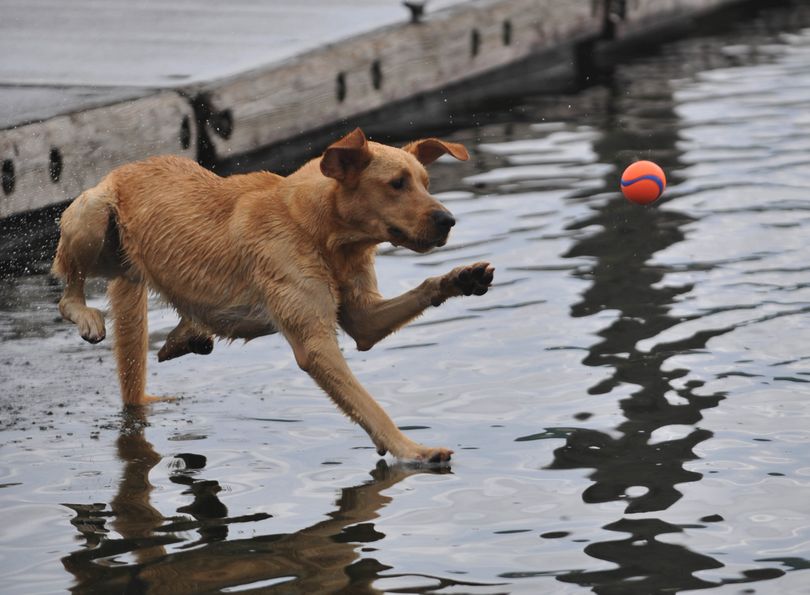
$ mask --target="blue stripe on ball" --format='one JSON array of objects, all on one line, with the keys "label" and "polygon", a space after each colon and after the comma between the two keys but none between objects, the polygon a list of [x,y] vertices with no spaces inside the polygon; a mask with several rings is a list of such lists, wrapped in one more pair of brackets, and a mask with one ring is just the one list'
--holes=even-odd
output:
[{"label": "blue stripe on ball", "polygon": [[657,176],[651,174],[647,174],[630,180],[625,181],[623,178],[621,181],[621,186],[626,187],[643,180],[648,180],[652,181],[657,184],[659,190],[658,195],[660,196],[662,193],[664,188],[663,185],[663,181]]}]

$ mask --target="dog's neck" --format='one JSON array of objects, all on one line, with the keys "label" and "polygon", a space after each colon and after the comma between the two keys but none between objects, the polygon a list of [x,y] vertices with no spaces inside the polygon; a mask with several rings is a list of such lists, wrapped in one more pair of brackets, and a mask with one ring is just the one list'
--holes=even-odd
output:
[{"label": "dog's neck", "polygon": [[287,178],[289,185],[285,198],[291,217],[312,239],[325,255],[356,254],[360,252],[375,252],[379,240],[360,230],[350,221],[345,219],[338,207],[338,202],[343,191],[337,181],[321,176],[295,175],[313,166],[312,162],[294,174]]}]

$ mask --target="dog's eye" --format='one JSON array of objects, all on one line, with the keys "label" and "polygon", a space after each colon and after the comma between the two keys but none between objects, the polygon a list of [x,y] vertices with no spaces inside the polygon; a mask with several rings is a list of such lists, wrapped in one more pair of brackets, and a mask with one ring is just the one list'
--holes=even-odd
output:
[{"label": "dog's eye", "polygon": [[395,179],[390,182],[390,186],[396,190],[402,190],[405,186],[405,180],[404,176]]}]

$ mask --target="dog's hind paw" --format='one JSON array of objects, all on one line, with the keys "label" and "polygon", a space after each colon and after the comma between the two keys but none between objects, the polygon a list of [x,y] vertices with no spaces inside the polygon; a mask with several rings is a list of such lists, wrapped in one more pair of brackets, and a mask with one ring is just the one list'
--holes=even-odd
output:
[{"label": "dog's hind paw", "polygon": [[161,362],[176,358],[191,353],[202,355],[206,355],[212,352],[214,344],[212,336],[192,336],[183,341],[175,341],[170,337],[158,352],[158,361]]},{"label": "dog's hind paw", "polygon": [[87,342],[94,344],[98,343],[106,337],[104,318],[103,314],[99,310],[92,308],[86,308],[81,314],[76,317],[76,323],[78,327],[80,335]]}]

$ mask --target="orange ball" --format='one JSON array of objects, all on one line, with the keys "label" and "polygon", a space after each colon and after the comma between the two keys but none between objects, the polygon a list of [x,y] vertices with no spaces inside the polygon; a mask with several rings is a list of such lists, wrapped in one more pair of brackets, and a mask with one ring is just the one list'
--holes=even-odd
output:
[{"label": "orange ball", "polygon": [[648,204],[653,202],[661,196],[666,186],[666,178],[663,170],[656,164],[650,161],[640,160],[628,166],[623,173],[620,186],[623,194],[628,200],[638,204]]}]

